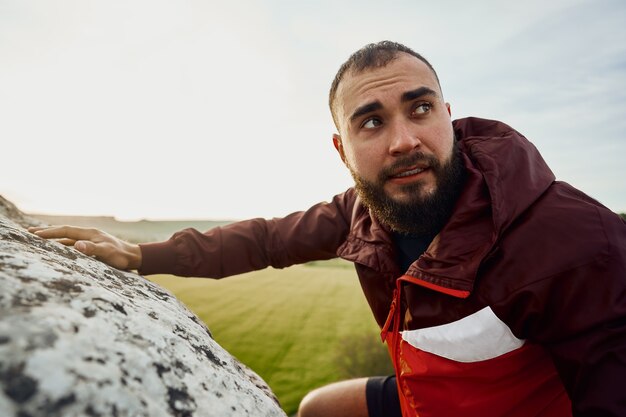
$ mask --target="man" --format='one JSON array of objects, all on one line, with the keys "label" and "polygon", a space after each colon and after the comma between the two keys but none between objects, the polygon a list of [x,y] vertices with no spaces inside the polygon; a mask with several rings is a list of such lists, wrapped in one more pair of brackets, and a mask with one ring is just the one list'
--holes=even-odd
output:
[{"label": "man", "polygon": [[618,216],[568,184],[557,182],[536,149],[520,134],[500,122],[472,118],[451,122],[450,104],[445,103],[436,73],[424,58],[403,45],[384,41],[358,50],[340,69],[330,91],[330,108],[339,133],[333,136],[334,145],[357,185],[331,201],[277,220],[254,219],[200,233],[188,228],[164,242],[135,246],[97,231],[68,227],[32,230],[42,237],[59,239],[120,269],[138,269],[142,274],[171,273],[183,276],[222,277],[271,266],[278,267],[339,256],[354,262],[364,292],[383,334],[396,370],[396,377],[349,380],[318,389],[303,399],[300,416],[546,416],[626,416],[626,225]]}]

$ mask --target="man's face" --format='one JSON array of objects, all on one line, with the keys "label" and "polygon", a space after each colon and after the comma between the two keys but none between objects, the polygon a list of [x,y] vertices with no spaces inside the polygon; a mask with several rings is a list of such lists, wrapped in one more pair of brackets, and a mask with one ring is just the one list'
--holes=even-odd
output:
[{"label": "man's face", "polygon": [[369,182],[380,182],[388,196],[400,202],[409,199],[413,193],[406,193],[407,186],[421,184],[419,195],[424,198],[436,190],[436,174],[432,168],[433,160],[443,165],[450,159],[453,145],[453,132],[448,104],[444,102],[436,78],[430,69],[419,59],[400,52],[398,57],[384,67],[371,69],[355,74],[349,71],[339,85],[335,107],[338,118],[340,135],[333,139],[344,163],[359,177]]},{"label": "man's face", "polygon": [[[459,167],[458,157],[453,160],[454,135],[450,117],[449,105],[443,101],[439,85],[433,73],[422,61],[408,54],[399,53],[398,57],[384,67],[371,69],[355,74],[349,71],[339,85],[334,109],[338,119],[340,135],[335,135],[333,139],[336,148],[355,179],[357,189],[368,205],[376,209],[376,205],[395,205],[406,211],[425,204],[432,211],[432,206],[441,200],[441,193],[456,193],[460,173],[450,171]],[[387,208],[378,207],[377,214],[381,217]],[[410,218],[404,222],[414,223]]]}]

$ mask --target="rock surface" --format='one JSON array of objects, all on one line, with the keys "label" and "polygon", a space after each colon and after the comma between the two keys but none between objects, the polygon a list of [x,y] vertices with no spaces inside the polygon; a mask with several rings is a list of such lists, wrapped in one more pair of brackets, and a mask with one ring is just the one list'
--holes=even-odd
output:
[{"label": "rock surface", "polygon": [[[172,416],[181,417],[204,416],[285,416],[267,385],[258,376],[241,364],[216,343],[205,325],[167,291],[138,275],[117,270],[58,243],[39,239],[0,213],[0,417],[71,416]],[[29,222],[20,216],[22,225]]]}]

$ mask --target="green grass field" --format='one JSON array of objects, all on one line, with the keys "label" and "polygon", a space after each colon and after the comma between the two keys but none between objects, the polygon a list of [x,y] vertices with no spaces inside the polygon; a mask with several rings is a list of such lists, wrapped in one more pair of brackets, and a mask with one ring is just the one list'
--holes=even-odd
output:
[{"label": "green grass field", "polygon": [[[284,410],[291,415],[295,412],[302,397],[313,388],[347,377],[376,372],[390,370],[385,348],[380,341],[376,324],[362,293],[353,266],[339,260],[296,266],[283,270],[268,269],[221,280],[213,280],[156,275],[149,278],[170,290],[208,325],[216,341],[236,357],[255,371],[267,382],[278,397]],[[358,360],[359,352],[369,352],[376,352]]]}]

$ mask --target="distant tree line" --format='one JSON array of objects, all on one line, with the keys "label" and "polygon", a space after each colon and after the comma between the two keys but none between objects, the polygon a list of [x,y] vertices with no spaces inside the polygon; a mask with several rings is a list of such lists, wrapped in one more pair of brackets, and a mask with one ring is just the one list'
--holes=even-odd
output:
[{"label": "distant tree line", "polygon": [[626,213],[621,213],[619,214],[622,219],[626,221]]}]

